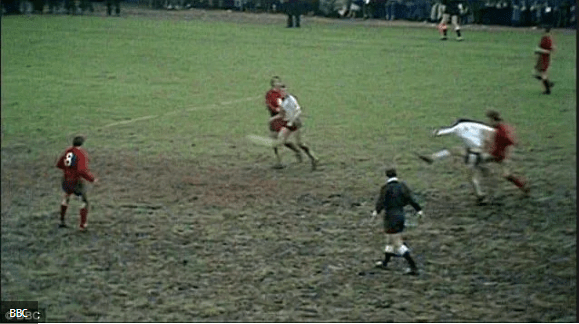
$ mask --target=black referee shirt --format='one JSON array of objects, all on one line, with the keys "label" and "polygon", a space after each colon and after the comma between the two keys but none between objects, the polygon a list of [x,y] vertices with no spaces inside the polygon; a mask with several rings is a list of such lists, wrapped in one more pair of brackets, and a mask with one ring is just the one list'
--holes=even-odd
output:
[{"label": "black referee shirt", "polygon": [[385,185],[381,187],[380,195],[376,203],[375,211],[379,213],[384,209],[387,216],[390,215],[404,215],[403,207],[410,204],[418,213],[421,209],[420,205],[412,198],[411,192],[404,182],[399,182],[397,178],[395,177],[389,179]]}]

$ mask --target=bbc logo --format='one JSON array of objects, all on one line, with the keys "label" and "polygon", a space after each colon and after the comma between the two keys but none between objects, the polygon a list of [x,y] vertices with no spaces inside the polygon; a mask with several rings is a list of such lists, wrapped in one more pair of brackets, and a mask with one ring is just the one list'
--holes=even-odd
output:
[{"label": "bbc logo", "polygon": [[45,322],[45,314],[44,310],[39,309],[38,302],[32,301],[1,301],[1,314],[4,316],[0,316],[0,322],[5,323],[41,323]]}]

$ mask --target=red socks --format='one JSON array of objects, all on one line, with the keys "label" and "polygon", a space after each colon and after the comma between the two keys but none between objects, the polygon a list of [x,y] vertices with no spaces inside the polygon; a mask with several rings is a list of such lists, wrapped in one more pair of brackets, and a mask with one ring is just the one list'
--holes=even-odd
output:
[{"label": "red socks", "polygon": [[511,176],[506,177],[507,180],[513,183],[519,188],[523,188],[525,186],[525,182],[518,178],[514,176],[510,175]]},{"label": "red socks", "polygon": [[[88,212],[88,208],[84,208],[80,209],[80,226],[81,230],[86,228]],[[67,205],[61,205],[60,216],[61,223],[64,223],[65,219],[65,215],[68,207]]]},{"label": "red socks", "polygon": [[83,230],[86,227],[88,211],[87,207],[80,209],[80,226]]}]

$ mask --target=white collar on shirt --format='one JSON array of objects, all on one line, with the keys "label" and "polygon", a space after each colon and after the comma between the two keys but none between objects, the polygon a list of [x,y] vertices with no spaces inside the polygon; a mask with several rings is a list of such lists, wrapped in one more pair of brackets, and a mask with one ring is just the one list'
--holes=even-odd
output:
[{"label": "white collar on shirt", "polygon": [[394,181],[398,182],[398,181],[397,177],[394,177],[389,179],[388,178],[387,183],[394,182]]}]

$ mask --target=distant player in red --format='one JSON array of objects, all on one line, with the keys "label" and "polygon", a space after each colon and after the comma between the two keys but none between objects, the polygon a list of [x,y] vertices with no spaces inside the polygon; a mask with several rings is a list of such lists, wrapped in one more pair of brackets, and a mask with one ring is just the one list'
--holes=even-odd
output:
[{"label": "distant player in red", "polygon": [[483,162],[493,162],[498,163],[501,168],[502,176],[509,181],[513,183],[526,194],[528,195],[530,190],[528,185],[525,180],[515,176],[508,167],[508,162],[510,159],[512,146],[516,144],[512,128],[503,121],[499,113],[492,110],[487,112],[487,116],[495,129],[495,133],[487,140],[485,145],[487,153],[483,153]]},{"label": "distant player in red", "polygon": [[[271,117],[269,123],[270,135],[273,139],[277,139],[280,131],[286,126],[287,122],[282,118],[272,118],[279,115],[281,111],[281,107],[280,104],[285,94],[283,88],[285,87],[278,76],[273,76],[270,82],[271,88],[265,95],[265,103]],[[283,144],[293,151],[296,156],[296,159],[301,162],[302,158],[299,149],[292,143],[288,142]],[[275,166],[277,168],[283,168],[277,147],[273,147],[277,162]]]},{"label": "distant player in red", "polygon": [[99,181],[91,173],[88,166],[88,153],[81,147],[84,142],[83,136],[78,136],[73,139],[73,146],[67,148],[58,160],[56,167],[63,170],[62,188],[64,192],[64,197],[61,204],[60,219],[60,227],[66,227],[65,218],[66,211],[72,194],[81,197],[83,204],[80,210],[80,223],[79,227],[81,231],[85,231],[87,226],[87,220],[89,203],[87,197],[85,184],[83,179],[95,183]]},{"label": "distant player in red", "polygon": [[538,47],[536,49],[534,53],[538,55],[537,62],[535,68],[536,73],[535,77],[543,83],[545,89],[544,94],[551,94],[551,89],[555,84],[548,79],[547,73],[550,63],[550,54],[555,49],[553,42],[550,32],[550,27],[546,27],[544,35],[542,37]]}]

